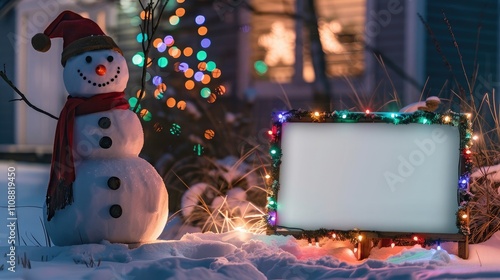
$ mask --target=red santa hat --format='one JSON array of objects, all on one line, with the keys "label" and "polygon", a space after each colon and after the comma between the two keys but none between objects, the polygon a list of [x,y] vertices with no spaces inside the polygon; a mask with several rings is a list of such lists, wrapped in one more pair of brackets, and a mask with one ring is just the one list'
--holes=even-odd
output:
[{"label": "red santa hat", "polygon": [[48,51],[51,46],[51,39],[60,37],[63,38],[63,49],[61,62],[64,67],[67,60],[71,57],[80,54],[84,52],[105,49],[111,49],[123,54],[111,37],[105,35],[99,26],[93,21],[71,11],[63,11],[45,30],[43,33],[36,34],[32,39],[32,45],[37,51],[44,52]]}]

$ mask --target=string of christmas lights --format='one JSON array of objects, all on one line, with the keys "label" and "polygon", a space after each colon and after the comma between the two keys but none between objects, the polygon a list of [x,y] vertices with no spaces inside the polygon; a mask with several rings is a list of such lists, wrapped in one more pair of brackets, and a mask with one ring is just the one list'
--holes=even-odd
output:
[{"label": "string of christmas lights", "polygon": [[[226,94],[226,87],[221,84],[222,71],[214,58],[210,56],[210,49],[214,48],[213,40],[209,31],[208,24],[209,15],[193,12],[189,9],[185,0],[175,0],[168,3],[166,7],[165,18],[161,24],[163,30],[168,30],[170,34],[165,35],[149,34],[141,29],[135,37],[137,43],[144,44],[149,39],[152,43],[152,51],[146,59],[144,52],[139,51],[132,56],[131,60],[132,64],[141,68],[147,66],[146,79],[149,89],[143,94],[154,98],[166,105],[168,110],[190,111],[189,106],[194,106],[189,101],[183,100],[182,96],[176,95],[175,92],[187,92],[193,97],[197,96],[205,100],[210,104],[215,102],[218,97]],[[147,26],[146,21],[151,18],[151,10],[146,9],[131,18],[131,25],[136,27]],[[136,111],[143,120],[148,122],[154,119],[152,112],[140,104]],[[189,26],[188,30],[194,29],[187,42],[177,30],[182,26]],[[171,128],[166,130],[175,136],[181,136],[180,124],[172,123]],[[206,128],[200,134],[207,140],[213,139],[215,135],[214,129]],[[141,90],[137,90],[136,96],[129,97],[129,103],[132,109],[138,103],[138,99],[141,95]],[[193,146],[193,154],[200,156],[204,153],[204,147],[198,143]],[[164,130],[161,124],[157,123],[153,126],[157,132]],[[170,84],[170,79],[175,79],[175,85]],[[175,72],[179,74],[171,76]]]},{"label": "string of christmas lights", "polygon": [[[192,92],[199,87],[199,95],[210,103],[214,102],[218,95],[223,95],[227,89],[222,85],[217,85],[212,88],[209,87],[210,82],[221,77],[221,71],[214,60],[209,60],[208,49],[212,44],[206,24],[206,19],[204,15],[199,14],[193,19],[197,27],[197,35],[200,36],[197,46],[188,46],[182,47],[182,42],[176,41],[173,35],[168,35],[163,38],[155,38],[153,41],[153,47],[158,51],[158,57],[154,59],[157,65],[161,70],[173,62],[173,70],[176,72],[182,72],[186,80],[184,83],[185,90]],[[146,79],[152,83],[156,88],[153,94],[156,99],[162,99],[167,88],[162,76],[148,72]],[[180,24],[182,19],[186,14],[186,10],[182,5],[186,1],[182,0],[177,0],[177,6],[173,14],[168,18],[169,29],[174,29]],[[151,58],[146,59],[143,52],[137,52],[132,58],[132,64],[142,68],[145,62],[148,68],[154,65]],[[146,11],[141,11],[138,17],[133,20],[133,25],[138,25],[147,18]],[[139,32],[136,37],[137,43],[142,43],[148,39],[148,34]],[[167,100],[167,106],[170,108],[175,107],[175,98],[172,97]],[[136,97],[132,97],[129,102],[136,103]],[[147,111],[143,114],[147,115]]]}]

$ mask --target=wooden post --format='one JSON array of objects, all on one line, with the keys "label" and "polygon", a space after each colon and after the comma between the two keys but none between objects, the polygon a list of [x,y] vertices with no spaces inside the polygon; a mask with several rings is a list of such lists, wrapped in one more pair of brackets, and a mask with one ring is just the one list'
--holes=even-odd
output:
[{"label": "wooden post", "polygon": [[469,238],[470,237],[466,236],[464,241],[458,241],[458,256],[463,259],[468,259],[469,255]]},{"label": "wooden post", "polygon": [[357,258],[358,260],[362,260],[369,257],[371,248],[372,240],[372,239],[366,236],[362,236],[361,234],[362,238],[359,242],[358,240],[357,249]]},{"label": "wooden post", "polygon": [[[461,241],[458,241],[458,256],[463,259],[468,259],[469,255],[469,236],[465,236],[465,240]],[[470,209],[468,208],[467,207],[466,212],[467,217],[465,223],[468,228],[470,224]]]}]

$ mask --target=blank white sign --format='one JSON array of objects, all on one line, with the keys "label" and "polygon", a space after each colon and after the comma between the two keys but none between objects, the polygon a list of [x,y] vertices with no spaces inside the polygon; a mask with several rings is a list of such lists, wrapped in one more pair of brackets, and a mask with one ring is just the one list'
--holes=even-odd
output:
[{"label": "blank white sign", "polygon": [[459,172],[459,132],[457,127],[442,125],[367,123],[301,123],[287,122],[282,125],[282,136],[281,140],[282,158],[280,169],[280,189],[278,195],[277,225],[312,230],[323,228],[342,230],[358,229],[368,231],[438,233],[458,233],[456,222],[456,212],[458,208],[457,191]]}]

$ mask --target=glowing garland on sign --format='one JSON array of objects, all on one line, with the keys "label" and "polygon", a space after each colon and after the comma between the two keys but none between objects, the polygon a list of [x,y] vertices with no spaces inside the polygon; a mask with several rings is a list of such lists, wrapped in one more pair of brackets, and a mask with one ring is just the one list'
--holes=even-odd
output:
[{"label": "glowing garland on sign", "polygon": [[[268,202],[266,207],[267,213],[264,217],[268,227],[268,232],[276,233],[278,228],[283,228],[289,230],[299,230],[302,234],[298,237],[312,239],[310,238],[328,237],[338,240],[349,240],[355,244],[359,242],[360,230],[344,231],[322,229],[311,231],[299,229],[291,229],[277,225],[278,208],[277,195],[280,188],[279,177],[279,168],[281,164],[281,136],[282,124],[289,121],[302,122],[366,123],[391,123],[396,125],[416,123],[431,125],[437,124],[458,127],[460,136],[460,154],[462,163],[458,186],[459,202],[457,214],[457,227],[464,236],[470,235],[468,220],[468,203],[473,196],[469,189],[470,176],[472,168],[472,130],[471,115],[458,113],[450,111],[442,114],[423,111],[418,111],[411,113],[371,112],[367,110],[363,112],[338,111],[330,112],[315,112],[299,110],[291,110],[274,114],[273,127],[268,132],[271,138],[269,152],[272,160],[271,173],[265,175],[268,191]],[[392,244],[402,245],[413,244],[430,244],[436,241],[423,239],[417,234],[410,233],[393,238]]]}]

